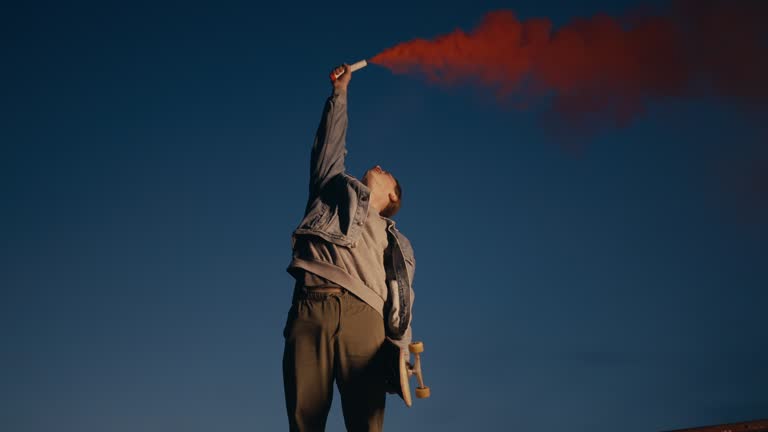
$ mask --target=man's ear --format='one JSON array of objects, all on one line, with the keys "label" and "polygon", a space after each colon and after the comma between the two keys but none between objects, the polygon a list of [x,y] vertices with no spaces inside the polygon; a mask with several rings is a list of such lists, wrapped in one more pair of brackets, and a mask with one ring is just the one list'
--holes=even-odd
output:
[{"label": "man's ear", "polygon": [[389,198],[390,202],[397,202],[399,200],[397,196],[394,192],[390,192],[389,194]]}]

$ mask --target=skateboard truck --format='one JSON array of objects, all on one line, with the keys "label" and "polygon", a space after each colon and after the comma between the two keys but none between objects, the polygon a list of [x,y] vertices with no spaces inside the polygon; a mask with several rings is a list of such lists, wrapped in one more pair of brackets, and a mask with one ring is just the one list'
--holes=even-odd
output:
[{"label": "skateboard truck", "polygon": [[415,390],[416,398],[428,398],[430,395],[430,388],[424,385],[423,374],[421,367],[421,362],[420,355],[424,350],[423,342],[415,342],[408,345],[410,353],[414,354],[415,359],[413,364],[406,362],[408,373],[408,377],[416,375],[419,384]]},{"label": "skateboard truck", "polygon": [[[387,393],[395,393],[402,398],[407,407],[412,407],[412,397],[409,379],[414,375],[417,377],[418,385],[415,390],[416,397],[421,399],[430,397],[430,388],[424,385],[423,373],[421,365],[421,354],[424,350],[424,346],[422,342],[418,342],[410,343],[407,351],[401,348],[392,341],[387,339],[383,346],[382,353],[384,364],[383,372],[385,381],[388,387]],[[410,362],[410,354],[413,354],[414,358],[413,364]]]}]

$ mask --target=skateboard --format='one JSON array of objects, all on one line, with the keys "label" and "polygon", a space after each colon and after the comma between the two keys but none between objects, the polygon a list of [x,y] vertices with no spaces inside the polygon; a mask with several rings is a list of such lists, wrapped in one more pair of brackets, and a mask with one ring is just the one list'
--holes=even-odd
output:
[{"label": "skateboard", "polygon": [[[415,392],[417,398],[428,398],[430,395],[430,388],[424,385],[423,374],[421,368],[421,362],[420,355],[424,350],[423,342],[416,342],[409,344],[408,351],[401,350],[399,346],[387,339],[382,347],[382,357],[384,364],[384,377],[388,393],[395,393],[402,398],[407,407],[412,407],[412,397],[410,387],[409,379],[412,375],[416,375],[418,382]],[[413,363],[410,363],[410,354],[414,354],[415,359]]]}]

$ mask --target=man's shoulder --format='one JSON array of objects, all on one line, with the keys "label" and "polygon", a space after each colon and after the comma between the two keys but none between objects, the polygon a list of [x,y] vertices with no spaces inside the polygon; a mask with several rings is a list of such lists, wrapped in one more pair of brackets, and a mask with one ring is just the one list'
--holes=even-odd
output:
[{"label": "man's shoulder", "polygon": [[364,185],[361,180],[356,177],[348,172],[344,171],[338,175],[338,178],[346,182],[351,183],[359,184],[364,186]]},{"label": "man's shoulder", "polygon": [[330,179],[321,191],[320,195],[327,199],[330,196],[334,196],[340,193],[341,190],[350,187],[357,188],[356,184],[363,184],[353,176],[345,172],[340,172]]},{"label": "man's shoulder", "polygon": [[406,249],[412,253],[413,253],[413,248],[411,243],[407,236],[400,231],[395,227],[393,227],[399,243],[400,243],[401,247],[401,248]]}]

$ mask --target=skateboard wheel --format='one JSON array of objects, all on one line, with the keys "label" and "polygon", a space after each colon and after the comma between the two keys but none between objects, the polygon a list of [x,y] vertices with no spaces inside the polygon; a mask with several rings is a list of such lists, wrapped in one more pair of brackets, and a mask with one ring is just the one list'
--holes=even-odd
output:
[{"label": "skateboard wheel", "polygon": [[430,397],[430,388],[425,386],[426,387],[418,387],[415,389],[415,393],[417,398],[426,398]]},{"label": "skateboard wheel", "polygon": [[416,342],[409,344],[409,351],[414,354],[421,353],[424,351],[424,347],[422,342]]}]

